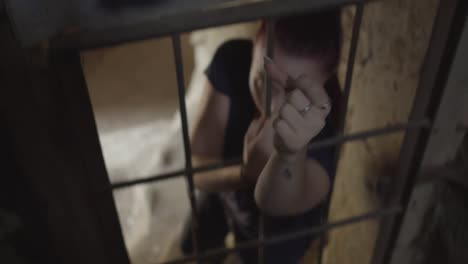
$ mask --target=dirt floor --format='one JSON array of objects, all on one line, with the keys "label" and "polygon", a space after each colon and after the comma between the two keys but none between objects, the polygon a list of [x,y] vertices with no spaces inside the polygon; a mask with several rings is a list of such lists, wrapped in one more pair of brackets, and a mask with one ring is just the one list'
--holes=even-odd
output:
[{"label": "dirt floor", "polygon": [[[180,121],[177,116],[177,97],[173,59],[170,39],[159,39],[91,51],[82,54],[83,64],[95,113],[107,168],[112,181],[143,177],[184,167],[180,130]],[[430,34],[437,0],[387,0],[368,5],[364,16],[346,125],[347,134],[406,120],[417,84],[418,77]],[[145,186],[114,192],[128,249],[135,263],[154,263],[166,255],[171,243],[177,235],[188,212],[188,202],[184,180],[179,178]],[[343,148],[332,200],[330,220],[337,220],[365,212],[379,207],[380,179],[391,176],[397,160],[402,134],[398,134],[346,144]],[[189,118],[196,109],[198,99],[201,93],[200,81],[201,75],[214,50],[224,39],[239,36],[245,37],[252,34],[255,25],[241,25],[227,28],[201,31],[183,38],[186,80],[191,85],[187,97]],[[378,221],[372,221],[331,231],[325,255],[325,263],[335,264],[350,263],[363,264],[369,261],[378,227]],[[353,14],[353,9],[347,9],[344,14],[345,44],[340,75],[344,75]],[[305,263],[313,263],[310,256]],[[172,257],[178,252],[170,251]]]}]

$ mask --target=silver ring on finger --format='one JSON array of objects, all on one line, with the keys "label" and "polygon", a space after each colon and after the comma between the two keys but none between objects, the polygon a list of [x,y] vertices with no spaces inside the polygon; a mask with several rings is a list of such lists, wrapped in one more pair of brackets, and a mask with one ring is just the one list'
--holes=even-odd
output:
[{"label": "silver ring on finger", "polygon": [[308,105],[301,110],[299,110],[299,113],[303,115],[309,111],[311,108],[312,110],[313,105],[312,103]]},{"label": "silver ring on finger", "polygon": [[328,102],[320,104],[321,105],[318,105],[319,108],[323,110],[326,110],[331,107],[331,103],[329,100]]}]

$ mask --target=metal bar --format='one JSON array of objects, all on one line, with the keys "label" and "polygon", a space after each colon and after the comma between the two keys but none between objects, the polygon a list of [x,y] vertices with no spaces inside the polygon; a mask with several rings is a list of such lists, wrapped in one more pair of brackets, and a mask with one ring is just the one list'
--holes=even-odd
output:
[{"label": "metal bar", "polygon": [[[112,184],[111,187],[114,191],[122,188],[130,187],[136,185],[150,183],[160,181],[177,177],[185,175],[186,171],[185,169],[175,171],[166,173],[150,177],[133,180],[117,182]],[[231,166],[242,165],[242,159],[238,158],[240,159],[235,159],[228,161],[212,164],[202,166],[198,167],[192,169],[192,174],[210,171],[219,169]]]},{"label": "metal bar", "polygon": [[[274,59],[274,24],[273,19],[268,19],[265,24],[266,40],[265,46],[266,48],[266,54],[269,58]],[[271,112],[272,90],[272,81],[266,73],[264,76],[264,80],[265,88],[264,86],[265,94],[265,113],[267,117],[271,117]]]},{"label": "metal bar", "polygon": [[[354,133],[354,134],[338,136],[316,142],[308,146],[312,149],[317,149],[345,143],[349,141],[361,140],[366,139],[371,137],[375,137],[407,130],[409,129],[424,128],[430,128],[430,123],[428,119],[421,120],[411,121],[407,123],[394,125],[363,132]],[[176,171],[162,174],[150,177],[133,180],[117,182],[109,187],[115,190],[141,184],[144,184],[168,179],[181,176],[185,174],[186,170],[178,170]],[[227,162],[211,164],[191,169],[191,174],[205,172],[219,169],[230,166],[238,165],[242,164],[242,160],[239,158]]]},{"label": "metal bar", "polygon": [[[250,21],[265,17],[275,17],[328,9],[350,4],[371,2],[376,0],[300,0],[278,1],[264,0],[250,1],[240,0],[230,1],[208,0],[199,1],[183,0],[173,0],[171,1],[157,1],[157,4],[149,4],[143,8],[136,9],[132,6],[123,7],[117,12],[103,8],[96,8],[97,5],[83,4],[81,14],[72,13],[70,17],[79,16],[71,21],[80,21],[80,31],[67,34],[63,34],[52,43],[52,47],[63,48],[77,47],[82,48],[94,48],[126,42],[164,36],[169,34],[185,32],[210,27]],[[15,11],[16,30],[25,45],[31,46],[31,44],[38,43],[46,37],[55,36],[50,34],[40,34],[34,30],[39,25],[49,22],[45,17],[32,17],[40,22],[35,24],[31,17],[26,17],[23,9],[31,9],[26,5],[21,5],[12,0],[8,0]],[[64,25],[51,25],[63,29],[69,21],[58,21]],[[50,10],[62,14],[52,6]]]},{"label": "metal bar", "polygon": [[[431,166],[422,170],[420,174],[421,176],[418,180],[417,184],[419,185],[431,182],[437,182],[438,185],[441,182],[449,182],[463,188],[468,192],[468,177],[465,176],[468,175],[468,164],[464,164],[463,161],[457,161],[453,162],[439,166]],[[455,146],[454,151],[458,150]]]},{"label": "metal bar", "polygon": [[[265,240],[265,236],[264,232],[265,228],[265,216],[263,212],[260,212],[260,215],[258,225],[259,234],[258,239],[261,241]],[[258,255],[258,262],[256,263],[263,264],[264,262],[264,247],[263,245],[259,245],[257,249]]]},{"label": "metal bar", "polygon": [[[410,118],[416,118],[427,117],[431,119],[431,124],[435,116],[440,103],[456,49],[461,34],[460,19],[465,20],[467,2],[463,0],[446,0],[440,1],[429,46],[421,73],[419,85],[414,101]],[[413,130],[406,133],[400,152],[400,159],[394,185],[394,191],[389,204],[401,204],[406,212],[416,178],[424,156],[430,135],[429,131]],[[402,224],[404,213],[402,215],[385,219],[381,224],[371,264],[385,264],[390,263]]]},{"label": "metal bar", "polygon": [[196,253],[198,252],[197,237],[198,215],[197,211],[195,194],[194,193],[193,168],[192,169],[191,152],[189,134],[188,122],[186,109],[185,94],[185,85],[183,69],[183,62],[181,49],[180,36],[177,34],[172,36],[172,40],[177,81],[179,105],[182,126],[184,149],[186,166],[185,167],[185,173],[188,186],[188,194],[190,201],[192,216],[191,220],[192,222],[192,232],[194,251]]},{"label": "metal bar", "polygon": [[263,240],[255,240],[242,243],[233,248],[227,248],[211,250],[201,254],[160,263],[161,264],[171,264],[186,263],[192,261],[198,261],[212,258],[247,249],[279,243],[312,235],[316,235],[333,229],[361,222],[379,218],[383,218],[397,214],[402,213],[402,208],[398,206],[384,209],[381,209],[357,216],[310,228],[308,228],[288,234],[273,237]]},{"label": "metal bar", "polygon": [[421,119],[419,120],[411,121],[407,123],[397,124],[385,127],[367,131],[355,133],[353,134],[334,137],[316,142],[309,145],[309,149],[317,149],[331,146],[335,145],[339,145],[349,141],[352,141],[366,139],[372,137],[380,136],[391,133],[394,133],[407,130],[423,128],[430,128],[430,123],[429,119]]},{"label": "metal bar", "polygon": [[[317,255],[316,263],[321,264],[323,263],[323,252],[326,244],[325,237],[326,233],[324,233],[320,235],[319,240],[319,251]],[[328,220],[328,212],[329,210],[327,209],[326,217],[324,222],[325,224]]]},{"label": "metal bar", "polygon": [[[270,59],[274,59],[274,44],[275,46],[274,39],[274,20],[271,18],[265,20],[265,36],[266,34],[265,42],[265,46],[266,56],[270,58]],[[265,114],[267,117],[271,117],[272,88],[272,79],[266,74],[264,74],[264,80],[265,88],[264,86],[265,94]],[[261,240],[265,239],[264,228],[265,230],[265,221],[264,214],[260,211],[259,223],[258,221],[259,239]],[[263,264],[264,262],[264,247],[258,247],[258,263]]]},{"label": "metal bar", "polygon": [[359,39],[361,25],[362,23],[362,19],[364,11],[364,4],[356,4],[356,9],[352,33],[352,36],[349,53],[347,64],[347,71],[345,79],[345,83],[343,91],[343,105],[341,110],[338,131],[343,134],[346,119],[346,115],[349,103],[349,98],[352,85],[353,76],[356,57]]},{"label": "metal bar", "polygon": [[[343,91],[343,97],[342,104],[339,115],[337,132],[341,135],[343,135],[345,126],[346,118],[346,114],[348,109],[350,93],[351,90],[355,63],[361,28],[363,15],[364,11],[364,3],[360,3],[355,6],[355,13],[349,52],[348,56],[346,77],[345,78],[345,83]],[[317,257],[317,263],[320,264],[322,263],[323,250],[324,250],[325,244],[324,238],[321,236],[319,239],[319,253]],[[336,151],[335,162],[334,160],[335,166],[338,166],[339,156],[340,150],[340,146],[338,146]],[[327,221],[328,214],[329,212],[329,208],[326,208],[324,214],[324,221]],[[334,188],[332,188],[327,198],[329,203],[330,203]]]}]

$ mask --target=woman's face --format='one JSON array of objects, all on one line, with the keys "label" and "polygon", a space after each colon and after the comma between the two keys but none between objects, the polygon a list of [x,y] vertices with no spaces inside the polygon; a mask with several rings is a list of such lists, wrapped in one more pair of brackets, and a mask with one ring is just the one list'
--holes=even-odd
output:
[{"label": "woman's face", "polygon": [[[276,47],[275,46],[273,54],[273,59],[276,65],[290,76],[291,78],[296,79],[303,75],[307,75],[320,83],[324,84],[328,77],[322,69],[320,61],[317,59],[309,57],[300,57],[289,54],[280,48]],[[262,37],[259,40],[255,42],[254,47],[249,79],[250,91],[254,101],[261,114],[264,108],[264,77],[265,73],[264,68],[264,57],[266,54],[265,45]],[[277,98],[279,93],[275,93],[275,88],[284,89],[283,87],[276,87],[280,85],[273,81],[273,104],[278,101],[282,102],[281,98]],[[274,105],[272,105],[274,109],[278,108]]]}]

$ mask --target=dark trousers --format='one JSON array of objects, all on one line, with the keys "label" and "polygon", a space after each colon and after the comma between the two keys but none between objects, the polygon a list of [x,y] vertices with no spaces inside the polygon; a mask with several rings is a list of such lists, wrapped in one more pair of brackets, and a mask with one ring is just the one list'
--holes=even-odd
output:
[{"label": "dark trousers", "polygon": [[[198,219],[198,227],[197,231],[198,235],[196,243],[200,253],[206,251],[225,247],[225,238],[230,230],[224,211],[223,206],[219,198],[216,194],[206,194],[202,193],[197,199]],[[187,256],[194,254],[194,248],[192,234],[192,225],[193,223],[191,217],[186,224],[182,234],[181,245],[182,252]],[[226,256],[220,256],[209,260],[198,262],[201,263],[221,263]]]},{"label": "dark trousers", "polygon": [[[231,229],[225,213],[223,205],[217,194],[203,194],[197,200],[199,218],[198,225],[198,237],[197,241],[198,251],[202,253],[211,250],[225,247],[225,238],[229,231],[233,230],[236,240],[236,245],[253,239],[245,236],[243,232],[235,227],[235,224]],[[312,240],[312,237],[302,237],[302,238],[269,245],[263,248],[264,264],[294,264],[299,262],[308,248]],[[292,227],[298,226],[298,224],[284,219],[265,218],[265,237],[287,233],[293,231]],[[194,251],[191,229],[192,222],[188,221],[182,234],[181,247],[184,254],[188,256],[192,255]],[[252,248],[238,252],[244,264],[254,264],[258,263],[258,248]],[[225,256],[222,256],[201,261],[198,263],[223,263]]]}]

